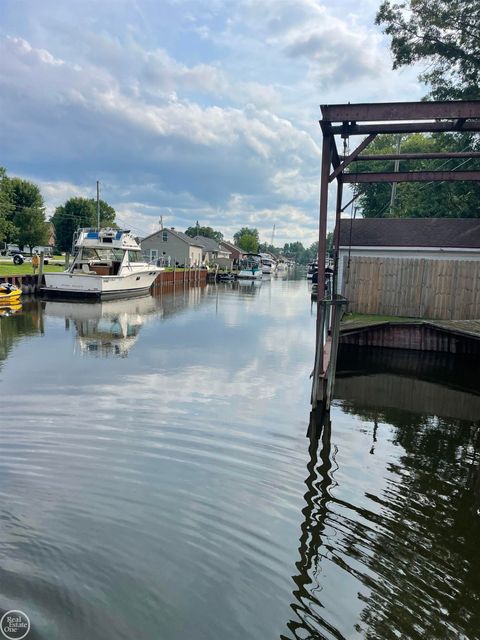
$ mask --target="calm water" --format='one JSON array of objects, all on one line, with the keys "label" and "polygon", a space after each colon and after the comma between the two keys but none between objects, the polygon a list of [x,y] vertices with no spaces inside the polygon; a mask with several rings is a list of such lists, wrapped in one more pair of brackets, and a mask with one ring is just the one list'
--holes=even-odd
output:
[{"label": "calm water", "polygon": [[147,640],[341,638],[471,639],[480,637],[480,429],[480,377],[470,361],[342,350],[335,404],[319,443],[306,439],[315,323],[305,280],[274,280],[256,286],[229,284],[167,293],[157,298],[92,305],[30,302],[16,315],[0,317],[0,390],[2,402],[0,477],[0,609],[21,609],[31,617],[32,631],[27,638],[83,640],[128,639]]}]

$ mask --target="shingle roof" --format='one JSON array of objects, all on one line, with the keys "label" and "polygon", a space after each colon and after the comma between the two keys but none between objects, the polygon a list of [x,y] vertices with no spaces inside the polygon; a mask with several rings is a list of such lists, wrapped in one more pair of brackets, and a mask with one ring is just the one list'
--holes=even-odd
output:
[{"label": "shingle roof", "polygon": [[369,218],[355,220],[341,219],[340,224],[340,246],[380,246],[403,247],[435,247],[458,248],[480,248],[480,219],[469,218]]},{"label": "shingle roof", "polygon": [[214,240],[214,239],[198,235],[193,238],[194,242],[195,241],[208,251],[212,251],[216,252],[221,251],[221,249],[217,241]]},{"label": "shingle roof", "polygon": [[236,251],[240,253],[244,253],[244,251],[243,250],[232,243],[225,240],[222,240],[219,244],[226,246],[229,250]]},{"label": "shingle roof", "polygon": [[195,239],[182,232],[172,229],[165,228],[157,231],[142,239],[142,242],[147,239],[152,238],[153,236],[161,234],[163,231],[167,231],[182,240],[188,243],[189,245],[198,247],[203,249],[203,245],[202,245],[195,241]]}]

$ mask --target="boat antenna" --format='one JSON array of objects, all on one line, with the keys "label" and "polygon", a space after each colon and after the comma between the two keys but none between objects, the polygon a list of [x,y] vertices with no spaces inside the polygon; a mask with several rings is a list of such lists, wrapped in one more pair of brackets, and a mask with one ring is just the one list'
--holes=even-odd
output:
[{"label": "boat antenna", "polygon": [[97,229],[100,230],[100,215],[99,196],[99,182],[97,179],[96,184],[96,192],[97,196],[96,200],[97,218]]},{"label": "boat antenna", "polygon": [[271,239],[271,245],[273,246],[274,239],[275,233],[275,224],[274,222],[273,227]]}]

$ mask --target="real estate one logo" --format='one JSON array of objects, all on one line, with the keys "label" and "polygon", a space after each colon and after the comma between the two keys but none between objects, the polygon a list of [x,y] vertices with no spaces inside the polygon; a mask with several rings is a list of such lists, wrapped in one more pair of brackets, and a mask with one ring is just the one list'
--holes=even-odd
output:
[{"label": "real estate one logo", "polygon": [[0,631],[4,637],[10,639],[21,640],[26,637],[30,630],[30,621],[28,616],[23,612],[19,610],[10,610],[3,615],[0,621]]}]

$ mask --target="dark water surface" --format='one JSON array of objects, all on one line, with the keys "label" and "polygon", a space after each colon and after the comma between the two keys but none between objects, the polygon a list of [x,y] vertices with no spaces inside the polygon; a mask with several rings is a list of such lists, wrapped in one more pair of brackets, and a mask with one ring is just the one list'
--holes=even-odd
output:
[{"label": "dark water surface", "polygon": [[341,638],[478,639],[480,626],[480,377],[472,362],[414,354],[342,350],[331,427],[324,430],[319,444],[306,439],[315,324],[305,280],[273,280],[257,286],[229,284],[164,293],[161,297],[96,305],[30,302],[16,315],[0,317],[0,390],[2,401],[0,472],[0,610],[22,609],[33,622],[28,638],[81,640],[128,639],[144,640]]}]

